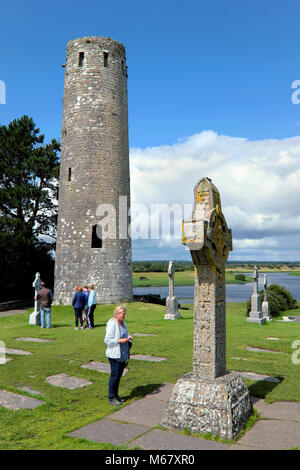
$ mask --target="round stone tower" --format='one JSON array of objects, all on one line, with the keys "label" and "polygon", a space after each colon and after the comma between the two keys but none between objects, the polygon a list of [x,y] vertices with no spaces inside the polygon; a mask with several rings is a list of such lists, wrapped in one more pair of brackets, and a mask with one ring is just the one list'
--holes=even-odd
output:
[{"label": "round stone tower", "polygon": [[130,300],[132,295],[131,239],[128,235],[130,198],[127,86],[127,73],[125,49],[122,44],[110,38],[96,37],[86,37],[68,41],[65,68],[59,192],[58,225],[55,268],[54,303],[70,304],[77,285],[93,283],[97,292],[97,303],[115,303]]}]

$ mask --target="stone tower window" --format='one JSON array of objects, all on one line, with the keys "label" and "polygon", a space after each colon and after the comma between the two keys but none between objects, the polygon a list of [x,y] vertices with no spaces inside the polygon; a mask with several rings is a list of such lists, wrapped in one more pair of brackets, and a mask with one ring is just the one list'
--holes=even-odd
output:
[{"label": "stone tower window", "polygon": [[103,55],[104,63],[104,67],[108,67],[108,52],[104,52]]},{"label": "stone tower window", "polygon": [[[101,227],[97,225],[94,225],[92,228],[92,241],[91,248],[102,248],[102,240],[100,232],[101,232]],[[100,234],[100,238],[99,236]]]},{"label": "stone tower window", "polygon": [[79,67],[82,67],[84,62],[84,52],[79,52],[79,64],[78,62]]},{"label": "stone tower window", "polygon": [[68,168],[68,181],[72,181],[72,169],[70,168]]}]

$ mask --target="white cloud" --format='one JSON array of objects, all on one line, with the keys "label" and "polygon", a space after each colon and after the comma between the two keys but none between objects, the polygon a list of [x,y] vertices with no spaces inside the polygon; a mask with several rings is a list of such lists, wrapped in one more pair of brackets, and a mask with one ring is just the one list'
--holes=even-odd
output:
[{"label": "white cloud", "polygon": [[[257,141],[252,141],[242,138],[223,136],[210,130],[179,140],[175,144],[156,147],[148,147],[144,149],[134,148],[130,150],[131,170],[132,203],[144,204],[149,207],[153,204],[193,204],[193,187],[202,177],[209,176],[220,191],[223,209],[228,225],[234,232],[236,257],[253,255],[253,251],[266,259],[271,256],[282,260],[280,253],[284,253],[286,258],[290,252],[295,260],[300,258],[300,137],[277,140],[273,139]],[[293,234],[293,247],[289,241],[289,235]]]}]

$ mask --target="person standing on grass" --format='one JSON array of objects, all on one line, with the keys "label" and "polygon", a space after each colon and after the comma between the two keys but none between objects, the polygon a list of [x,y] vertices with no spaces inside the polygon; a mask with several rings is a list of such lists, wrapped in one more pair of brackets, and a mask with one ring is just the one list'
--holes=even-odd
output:
[{"label": "person standing on grass", "polygon": [[83,329],[83,323],[82,314],[85,304],[85,296],[83,292],[82,291],[82,287],[78,286],[74,295],[72,302],[75,314],[75,330],[78,330],[78,319],[80,322],[80,329]]},{"label": "person standing on grass", "polygon": [[125,400],[120,398],[118,394],[120,379],[121,378],[125,367],[129,359],[129,353],[131,342],[133,341],[133,337],[129,335],[124,319],[126,314],[126,308],[123,306],[116,306],[113,317],[106,323],[106,333],[104,341],[107,346],[106,352],[106,356],[110,362],[111,372],[109,380],[109,401],[112,406],[120,406]]},{"label": "person standing on grass", "polygon": [[88,285],[84,285],[83,288],[83,292],[85,296],[85,305],[83,311],[83,322],[86,321],[86,327],[88,327],[88,321],[87,317],[88,313],[88,304],[89,292]]},{"label": "person standing on grass", "polygon": [[94,311],[96,307],[96,291],[94,290],[94,286],[93,284],[89,284],[88,287],[89,294],[88,301],[87,324],[87,328],[92,329],[90,328],[94,328]]},{"label": "person standing on grass", "polygon": [[51,306],[53,295],[50,289],[46,287],[44,282],[41,282],[41,287],[37,294],[35,298],[35,300],[40,300],[40,310],[41,328],[45,328],[45,318],[46,320],[46,326],[47,328],[51,328]]}]

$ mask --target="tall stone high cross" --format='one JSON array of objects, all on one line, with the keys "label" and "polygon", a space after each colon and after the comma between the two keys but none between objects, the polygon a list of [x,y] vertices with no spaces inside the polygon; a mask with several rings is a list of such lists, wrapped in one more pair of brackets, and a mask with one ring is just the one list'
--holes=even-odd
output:
[{"label": "tall stone high cross", "polygon": [[163,413],[161,423],[164,427],[175,430],[183,430],[187,428],[192,432],[211,433],[227,439],[232,439],[245,425],[252,412],[252,406],[248,390],[238,373],[226,372],[226,306],[225,283],[225,264],[229,253],[232,249],[232,235],[221,209],[220,194],[209,178],[202,178],[194,188],[194,209],[191,220],[183,221],[183,244],[189,248],[195,267],[194,316],[193,372],[185,375],[177,381],[167,406]]},{"label": "tall stone high cross", "polygon": [[253,277],[253,293],[251,297],[251,309],[249,313],[249,317],[245,320],[248,322],[253,323],[263,324],[266,322],[266,318],[263,317],[263,313],[261,307],[261,302],[260,295],[258,289],[258,284],[259,274],[257,266],[255,264],[254,268]]},{"label": "tall stone high cross", "polygon": [[180,318],[181,318],[178,308],[178,303],[174,293],[174,278],[175,270],[173,260],[171,260],[170,259],[168,268],[169,284],[169,294],[166,300],[166,312],[164,318],[165,319],[169,319],[174,320]]},{"label": "tall stone high cross", "polygon": [[269,321],[272,321],[272,317],[270,313],[269,303],[267,297],[267,287],[268,283],[267,280],[267,276],[268,275],[264,274],[264,299],[262,303],[262,313],[264,318]]},{"label": "tall stone high cross", "polygon": [[232,236],[231,231],[227,226],[221,207],[220,195],[217,189],[208,178],[204,178],[196,185],[194,193],[194,209],[191,220],[183,223],[183,243],[189,248],[195,267],[194,338],[193,371],[196,376],[215,378],[223,374],[226,370],[226,308],[225,285],[225,265],[229,253],[232,249]]}]

